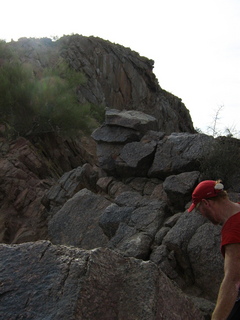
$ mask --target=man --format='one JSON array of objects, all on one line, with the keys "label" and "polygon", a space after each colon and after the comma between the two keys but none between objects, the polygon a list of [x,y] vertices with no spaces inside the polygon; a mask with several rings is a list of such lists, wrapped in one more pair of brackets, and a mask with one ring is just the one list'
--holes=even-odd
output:
[{"label": "man", "polygon": [[206,180],[198,184],[192,194],[192,203],[188,211],[191,212],[194,208],[202,215],[210,220],[215,225],[219,224],[222,225],[221,236],[221,249],[224,259],[224,277],[219,290],[217,301],[211,320],[240,320],[240,299],[238,295],[240,287],[240,204],[230,201],[222,183],[220,181]]}]

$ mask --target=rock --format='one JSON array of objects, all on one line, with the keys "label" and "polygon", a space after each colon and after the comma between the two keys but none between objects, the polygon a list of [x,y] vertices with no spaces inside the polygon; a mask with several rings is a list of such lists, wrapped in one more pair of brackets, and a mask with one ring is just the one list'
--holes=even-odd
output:
[{"label": "rock", "polygon": [[83,189],[78,192],[69,200],[62,207],[49,221],[48,225],[49,239],[55,244],[61,244],[85,248],[86,249],[90,249],[101,246],[105,246],[107,242],[107,239],[98,225],[99,218],[105,209],[110,203],[110,202],[100,195],[97,195],[86,189]]},{"label": "rock", "polygon": [[139,131],[142,135],[144,134],[150,130],[157,131],[158,129],[157,119],[154,117],[142,112],[133,110],[124,110],[120,111],[115,109],[107,109],[106,111],[105,118],[106,124],[110,126],[114,125],[117,126],[134,129],[134,130]]},{"label": "rock", "polygon": [[[0,227],[0,242],[9,243],[20,243],[26,241],[33,241],[46,237],[47,229],[45,209],[41,202],[44,192],[50,187],[52,183],[50,178],[52,173],[47,166],[45,159],[39,154],[37,150],[30,142],[23,138],[18,139],[10,144],[8,152],[4,156],[0,158],[0,206],[1,210]],[[49,179],[45,178],[49,175]]]},{"label": "rock", "polygon": [[123,144],[134,141],[139,141],[140,139],[140,133],[137,131],[132,129],[115,126],[110,126],[104,125],[99,128],[96,129],[92,134],[93,139],[99,143],[99,142],[112,143],[121,143]]},{"label": "rock", "polygon": [[104,191],[102,192],[108,193],[109,191],[109,187],[112,182],[114,183],[114,178],[112,177],[102,177],[100,178],[99,178],[96,184],[99,191]]},{"label": "rock", "polygon": [[[125,179],[125,183],[128,185],[127,186],[132,188],[133,192],[133,197],[138,196],[142,199],[144,199],[140,196],[147,196],[160,199],[165,200],[164,197],[158,196],[157,193],[156,189],[162,186],[162,181],[156,178],[150,179],[146,177],[133,177]],[[131,201],[131,195],[130,194],[127,201]],[[143,198],[147,201],[148,201],[148,197]],[[114,200],[117,201],[117,199]],[[156,196],[155,194],[156,191]]]},{"label": "rock", "polygon": [[[145,260],[149,258],[151,248],[155,235],[160,227],[162,226],[165,216],[165,203],[157,200],[147,201],[140,201],[137,208],[122,207],[118,209],[122,214],[118,214],[114,221],[115,221],[114,235],[107,244],[107,246],[120,252],[127,256],[131,256]],[[111,224],[112,220],[116,213],[114,210],[110,211],[111,215],[108,215],[109,209],[103,216],[105,225],[102,227],[106,227]],[[111,206],[110,209],[115,208]]]},{"label": "rock", "polygon": [[[27,241],[34,241],[47,238],[47,217],[46,208],[49,210],[52,203],[45,197],[45,193],[54,185],[55,179],[64,174],[64,169],[72,170],[74,165],[78,166],[83,163],[83,156],[91,162],[93,159],[85,148],[86,143],[82,144],[83,139],[75,143],[71,139],[67,140],[52,134],[32,138],[32,141],[25,138],[21,137],[8,143],[9,147],[0,159],[0,206],[1,210],[0,229],[0,241],[6,243],[19,243]],[[96,184],[96,172],[90,164],[82,165],[81,182],[75,183],[79,185],[73,187],[72,174],[66,174],[60,179],[66,189],[64,191],[69,197],[73,195],[73,188],[77,188],[84,183],[89,188],[94,189]],[[62,192],[56,200],[57,204],[62,204],[65,199]],[[59,189],[59,185],[53,187],[56,194]],[[66,180],[65,184],[62,180]]]},{"label": "rock", "polygon": [[148,130],[142,138],[141,141],[142,142],[144,143],[153,141],[157,142],[163,139],[166,134],[165,132],[149,130],[149,132]]},{"label": "rock", "polygon": [[125,191],[127,192],[123,192],[114,199],[115,203],[120,206],[131,206],[135,208],[145,205],[147,205],[148,201],[148,199],[144,198],[139,192],[133,191]]},{"label": "rock", "polygon": [[158,232],[157,232],[155,236],[154,243],[159,246],[161,245],[164,238],[170,229],[170,227],[169,227],[163,226],[165,227],[160,228]]},{"label": "rock", "polygon": [[115,181],[109,185],[109,190],[108,194],[111,198],[115,198],[119,196],[121,194],[125,192],[133,191],[132,188],[127,185],[121,181],[117,180]]},{"label": "rock", "polygon": [[[97,155],[100,166],[110,175],[126,177],[137,176],[146,176],[148,171],[152,164],[154,154],[157,142],[156,140],[163,137],[163,133],[159,134],[155,131],[151,131],[146,135],[143,134],[148,130],[156,129],[156,119],[142,112],[130,111],[107,110],[106,114],[107,123],[93,132],[92,136],[97,143]],[[141,137],[143,139],[139,141]]]},{"label": "rock", "polygon": [[133,207],[120,207],[116,204],[112,204],[106,208],[104,212],[101,216],[99,220],[99,224],[103,231],[106,236],[110,239],[114,236],[121,222],[126,222],[126,223],[130,220],[131,214],[134,209]]},{"label": "rock", "polygon": [[178,267],[177,271],[179,275],[178,283],[184,281],[188,286],[194,283],[194,276],[192,272],[192,268],[189,259],[187,250],[188,244],[190,240],[196,232],[199,227],[203,224],[206,223],[206,219],[194,212],[190,213],[187,212],[181,215],[183,216],[178,217],[177,221],[163,239],[162,244],[166,246],[169,252],[173,251],[177,262]]},{"label": "rock", "polygon": [[145,176],[147,175],[148,169],[151,165],[153,160],[156,146],[156,144],[154,141],[148,143],[134,142],[126,144],[122,149],[118,157],[116,158],[115,163],[117,175],[122,177]]},{"label": "rock", "polygon": [[164,227],[171,228],[177,223],[178,219],[182,217],[182,212],[178,212],[180,213],[177,213],[168,218],[164,223]]},{"label": "rock", "polygon": [[121,144],[97,143],[97,155],[99,166],[109,175],[116,176],[116,166],[115,161],[120,154],[123,147],[123,145]]},{"label": "rock", "polygon": [[152,200],[147,202],[147,204],[137,208],[133,211],[129,224],[134,226],[139,230],[143,231],[147,233],[153,237],[161,226],[162,226],[163,222],[166,217],[166,204],[164,201]]},{"label": "rock", "polygon": [[210,320],[211,315],[215,307],[215,303],[212,303],[211,301],[201,298],[189,296],[189,297],[199,309],[202,313],[204,317],[204,319],[209,320]]},{"label": "rock", "polygon": [[152,237],[148,233],[142,232],[136,232],[136,233],[126,238],[117,245],[117,251],[118,251],[124,254],[124,256],[138,258],[136,259],[148,260],[150,253],[150,249],[152,241]]},{"label": "rock", "polygon": [[201,159],[209,153],[212,147],[215,138],[202,134],[176,133],[172,133],[172,134],[159,141],[152,166],[149,170],[148,176],[152,177],[156,177],[161,179],[165,179],[168,175],[175,175],[180,173],[194,171],[198,171]]},{"label": "rock", "polygon": [[[120,132],[121,127],[117,127],[117,137],[101,138],[101,133],[98,137],[96,130],[93,136],[97,142],[97,155],[100,167],[110,175],[123,177],[146,176],[144,177],[164,179],[171,175],[175,175],[186,172],[199,171],[202,159],[208,155],[212,149],[214,142],[214,138],[203,134],[179,133],[173,133],[168,136],[161,132],[148,131],[139,141],[127,142],[127,138],[122,139]],[[123,127],[123,133],[127,129]],[[125,140],[125,144],[119,143]]]},{"label": "rock", "polygon": [[163,184],[163,188],[166,193],[168,197],[169,202],[175,209],[180,210],[184,210],[186,203],[190,201],[191,199],[191,195],[194,188],[197,184],[199,180],[200,175],[200,171],[196,171],[192,172],[186,172],[176,175],[172,175],[166,178]]},{"label": "rock", "polygon": [[132,320],[136,319],[149,320],[165,319],[172,320],[203,320],[201,313],[194,305],[192,301],[182,294],[160,270],[153,263],[125,257],[108,249],[101,248],[88,251],[72,247],[56,246],[47,241],[40,241],[33,243],[27,243],[13,246],[0,244],[1,293],[0,298],[0,315],[2,319],[60,319],[97,320],[116,319]]},{"label": "rock", "polygon": [[223,258],[220,252],[221,226],[215,226],[210,223],[206,223],[199,227],[193,236],[190,240],[187,249],[188,255],[194,275],[195,283],[202,291],[205,298],[210,300],[214,302],[218,293],[219,288],[223,278]]},{"label": "rock", "polygon": [[63,174],[60,179],[56,182],[54,186],[50,188],[48,192],[46,192],[42,200],[42,202],[48,210],[50,216],[57,212],[62,205],[68,200],[73,197],[75,193],[87,187],[90,190],[96,191],[96,183],[98,179],[98,173],[91,165],[86,163],[81,168],[80,166],[70,171]]},{"label": "rock", "polygon": [[179,285],[179,287],[183,286],[183,280],[178,278],[179,277],[176,266],[176,261],[174,257],[174,251],[169,251],[165,245],[161,245],[151,251],[150,260],[157,264],[162,272],[167,275],[170,279],[175,281],[175,283]]}]

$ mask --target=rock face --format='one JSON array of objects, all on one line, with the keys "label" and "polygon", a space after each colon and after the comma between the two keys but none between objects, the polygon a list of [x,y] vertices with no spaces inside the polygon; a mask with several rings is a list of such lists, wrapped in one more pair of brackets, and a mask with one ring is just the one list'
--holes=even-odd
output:
[{"label": "rock face", "polygon": [[141,56],[137,53],[120,45],[111,43],[102,39],[93,37],[86,37],[78,35],[66,36],[54,42],[49,39],[29,39],[23,38],[16,42],[8,43],[13,50],[18,50],[23,62],[29,62],[35,66],[36,72],[41,72],[42,68],[51,66],[52,60],[62,56],[75,70],[83,73],[86,79],[85,84],[79,84],[77,91],[78,97],[80,104],[89,103],[95,106],[102,106],[113,109],[122,110],[137,110],[153,116],[157,119],[158,130],[164,131],[168,133],[175,132],[194,132],[192,121],[188,111],[180,99],[164,90],[160,87],[156,78],[153,72],[154,61]]},{"label": "rock face", "polygon": [[[0,161],[0,206],[1,210],[0,225],[0,242],[9,243],[20,243],[26,241],[33,241],[46,238],[47,234],[46,207],[51,206],[51,197],[54,197],[54,206],[60,205],[82,188],[87,186],[94,189],[96,184],[96,172],[91,173],[91,167],[90,163],[93,163],[94,155],[89,154],[86,150],[83,143],[64,140],[50,135],[40,139],[34,144],[24,138],[20,138],[12,142],[8,142],[7,139],[2,138],[2,145]],[[75,166],[79,166],[86,162],[87,157],[89,163],[71,173],[66,173],[64,176],[64,171],[71,171]],[[53,195],[50,194],[46,203],[45,192],[54,185],[52,191]],[[63,189],[56,185],[54,181],[62,175],[59,183]],[[58,195],[56,189],[61,190],[68,190]],[[84,183],[86,174],[88,183]]]},{"label": "rock face", "polygon": [[178,288],[174,286],[171,282],[157,267],[154,263],[124,257],[108,249],[96,249],[89,251],[71,247],[53,246],[50,242],[42,241],[43,242],[28,243],[16,246],[0,245],[0,264],[1,276],[0,313],[1,319],[45,319],[114,320],[128,320],[141,319],[158,320],[163,319],[174,320],[190,319],[203,320],[203,316],[190,300],[181,294]]}]

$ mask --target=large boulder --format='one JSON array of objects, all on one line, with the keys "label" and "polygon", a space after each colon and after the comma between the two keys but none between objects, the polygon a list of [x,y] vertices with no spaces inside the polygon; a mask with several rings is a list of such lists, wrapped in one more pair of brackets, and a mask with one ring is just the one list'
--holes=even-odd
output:
[{"label": "large boulder", "polygon": [[129,177],[136,176],[140,177],[143,176],[147,176],[148,170],[152,163],[155,153],[156,145],[155,141],[148,142],[144,142],[135,142],[129,143],[124,146],[120,152],[119,156],[115,159],[116,172],[118,176],[123,177]]},{"label": "large boulder", "polygon": [[163,188],[166,193],[168,197],[168,199],[169,205],[174,207],[175,209],[184,211],[184,209],[186,205],[191,199],[191,195],[192,191],[195,187],[199,181],[200,173],[199,171],[195,171],[191,172],[187,172],[181,173],[177,175],[172,175],[166,178],[163,183]]},{"label": "large boulder", "polygon": [[150,177],[156,177],[164,179],[169,175],[178,174],[184,172],[199,170],[201,160],[209,154],[213,147],[214,139],[213,137],[203,134],[176,133],[172,133],[171,135],[167,136],[159,141],[158,144],[153,163],[148,173]]},{"label": "large boulder", "polygon": [[0,319],[21,319],[38,320],[48,319],[57,320],[61,319],[66,320],[135,320],[159,320],[163,319],[174,320],[203,320],[202,314],[188,298],[179,291],[172,283],[158,268],[154,263],[128,258],[110,250],[101,248],[88,251],[73,247],[55,246],[46,240],[33,243],[27,243],[19,245],[0,245],[0,264],[1,276],[0,299]]},{"label": "large boulder", "polygon": [[105,246],[107,242],[107,238],[102,231],[98,224],[99,218],[105,209],[110,203],[109,201],[102,196],[96,194],[87,189],[82,189],[66,202],[63,206],[48,222],[48,227],[49,239],[55,244],[61,244],[91,249],[101,246]]},{"label": "large boulder", "polygon": [[140,132],[130,128],[124,128],[120,126],[112,126],[102,125],[102,126],[98,128],[92,133],[92,137],[99,143],[113,143],[117,144],[117,143],[121,144],[125,144],[129,142],[135,141],[139,141],[140,137]]},{"label": "large boulder", "polygon": [[159,233],[156,234],[154,248],[150,257],[150,260],[154,261],[162,270],[184,290],[192,292],[192,294],[209,300],[215,302],[217,295],[223,276],[223,259],[220,252],[220,233],[221,227],[213,225],[205,218],[193,211],[189,214],[188,212],[177,214],[166,220],[161,229],[161,238]]},{"label": "large boulder", "polygon": [[196,285],[201,289],[204,296],[205,297],[213,301],[214,301],[218,293],[220,285],[222,281],[223,277],[223,258],[220,252],[221,226],[215,226],[210,223],[206,223],[198,228],[196,232],[190,240],[187,248],[187,252],[192,269]]},{"label": "large boulder", "polygon": [[113,109],[107,109],[105,115],[105,120],[107,125],[112,126],[117,126],[129,128],[133,129],[140,132],[142,135],[150,130],[157,131],[158,129],[157,119],[154,117],[142,112],[133,110],[123,110],[121,111]]}]

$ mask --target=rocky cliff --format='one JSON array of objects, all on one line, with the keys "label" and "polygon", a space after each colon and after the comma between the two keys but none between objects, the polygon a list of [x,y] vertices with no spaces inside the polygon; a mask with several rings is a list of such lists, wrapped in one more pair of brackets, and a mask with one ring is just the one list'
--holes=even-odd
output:
[{"label": "rocky cliff", "polygon": [[[152,71],[153,62],[126,48],[93,37],[71,36],[53,42],[48,39],[37,40],[25,39],[9,45],[22,50],[21,61],[30,61],[39,69],[50,63],[46,55],[50,49],[54,58],[57,52],[64,56],[75,69],[84,72],[88,81],[78,87],[79,100],[106,106],[105,122],[89,136],[77,140],[46,134],[30,139],[20,137],[10,142],[4,133],[6,128],[1,125],[0,152],[0,266],[1,274],[0,297],[0,317],[4,319],[23,319],[142,320],[192,320],[209,319],[223,274],[223,260],[219,251],[219,229],[195,213],[187,213],[192,190],[203,177],[201,162],[218,146],[218,140],[206,135],[195,133],[188,111],[179,99],[161,89]],[[233,200],[237,200],[240,183],[239,175],[229,180],[229,194]],[[239,153],[239,141],[234,141],[235,155]]]},{"label": "rocky cliff", "polygon": [[121,110],[126,109],[142,111],[147,114],[152,115],[157,119],[159,129],[168,133],[173,132],[194,132],[192,121],[189,112],[186,108],[181,99],[164,90],[159,86],[158,81],[153,73],[154,61],[148,59],[131,50],[120,45],[114,44],[99,38],[75,35],[71,36],[65,36],[54,43],[49,39],[29,39],[23,38],[16,42],[9,43],[10,48],[16,51],[24,63],[31,63],[35,68],[35,72],[39,72],[43,69],[50,66],[60,56],[64,58],[72,68],[84,74],[86,81],[78,86],[77,91],[79,103],[83,103],[88,102],[96,106],[101,106],[113,109]]}]

